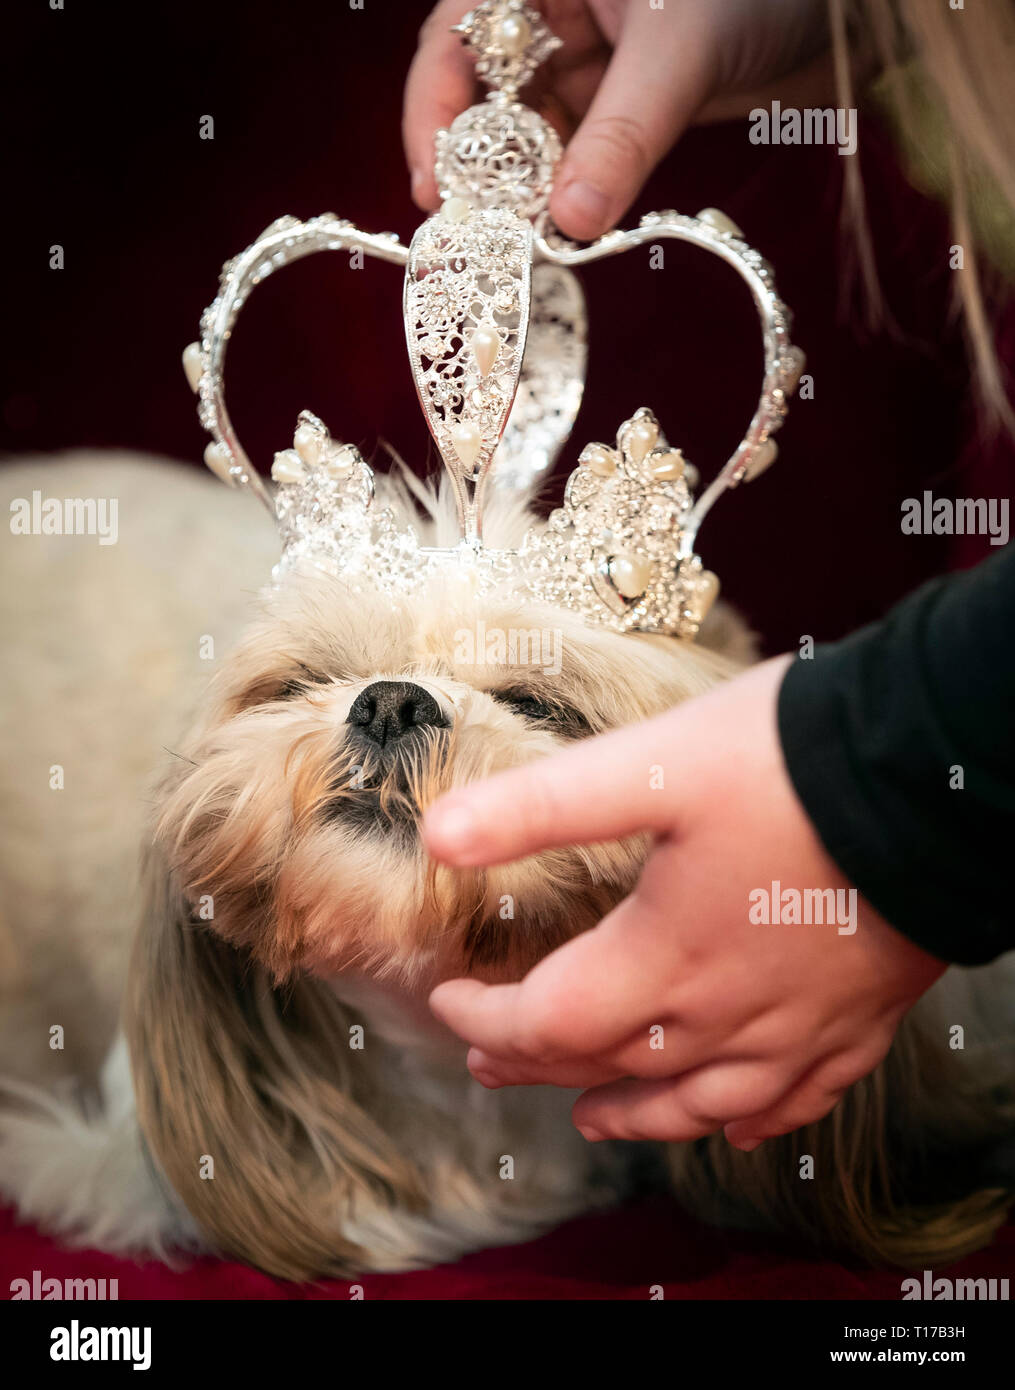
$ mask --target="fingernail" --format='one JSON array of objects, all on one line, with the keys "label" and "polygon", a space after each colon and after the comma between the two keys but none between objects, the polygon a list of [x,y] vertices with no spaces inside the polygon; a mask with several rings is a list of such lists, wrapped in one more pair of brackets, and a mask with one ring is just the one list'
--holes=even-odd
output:
[{"label": "fingernail", "polygon": [[759,1139],[751,1140],[728,1140],[734,1147],[743,1152],[748,1153],[759,1147],[763,1140]]},{"label": "fingernail", "polygon": [[609,224],[610,201],[603,191],[588,181],[575,179],[562,190],[556,209],[558,222],[562,213],[567,220],[596,228],[590,235],[595,235]]},{"label": "fingernail", "polygon": [[421,169],[417,168],[413,168],[411,172],[411,194],[414,199],[418,200],[418,195],[425,184],[427,180],[427,174]]},{"label": "fingernail", "polygon": [[605,1136],[597,1129],[591,1126],[579,1126],[579,1131],[586,1140],[593,1143],[602,1141]]},{"label": "fingernail", "polygon": [[495,1073],[479,1068],[470,1068],[470,1073],[475,1080],[488,1089],[495,1089],[499,1088],[504,1084],[501,1080]]}]

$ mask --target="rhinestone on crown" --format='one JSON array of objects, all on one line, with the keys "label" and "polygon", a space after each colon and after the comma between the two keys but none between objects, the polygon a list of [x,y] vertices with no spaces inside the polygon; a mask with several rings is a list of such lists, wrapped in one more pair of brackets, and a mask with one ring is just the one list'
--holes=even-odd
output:
[{"label": "rhinestone on crown", "polygon": [[540,597],[600,623],[603,609],[610,613],[604,622],[618,631],[655,630],[693,638],[718,591],[718,579],[693,555],[673,561],[673,537],[687,524],[693,504],[689,484],[695,473],[678,449],[670,449],[651,410],[642,408],[618,430],[615,447],[592,443],[582,452],[579,467],[568,480],[562,508],[552,512],[545,527],[533,527],[525,536],[520,552],[525,570],[532,574]]},{"label": "rhinestone on crown", "polygon": [[[484,0],[456,26],[491,92],[436,136],[435,170],[444,205],[418,228],[408,248],[393,234],[369,234],[329,214],[303,222],[283,216],[223,269],[218,296],[202,318],[202,338],[185,350],[184,364],[211,439],[205,462],[223,481],[252,490],[276,516],[284,553],[273,574],[278,583],[294,568],[311,563],[358,589],[407,595],[432,573],[451,576],[477,595],[495,588],[565,609],[612,630],[694,638],[720,586],[693,550],[701,522],[722,492],[759,476],[776,458],[775,438],[805,362],[790,340],[790,313],[776,293],[772,269],[728,217],[712,208],[691,217],[671,211],[648,214],[635,229],[611,232],[585,247],[568,243],[550,226],[546,209],[561,146],[555,131],[516,95],[560,42],[524,0]],[[302,412],[291,448],[275,455],[273,496],[249,461],[233,430],[222,395],[225,353],[239,311],[252,288],[281,266],[322,249],[362,252],[405,267],[404,316],[410,363],[424,415],[455,488],[461,539],[453,548],[429,547],[387,507],[375,505],[373,472],[354,447],[334,441],[318,416]],[[588,444],[566,486],[563,504],[509,552],[484,544],[482,529],[484,499],[490,487],[530,491],[550,469],[576,418],[582,395],[586,359],[584,299],[573,267],[668,238],[689,242],[729,263],[749,285],[761,323],[765,366],[760,400],[744,437],[712,482],[695,498],[698,471],[666,439],[655,415],[643,406],[621,425],[614,444]]]}]

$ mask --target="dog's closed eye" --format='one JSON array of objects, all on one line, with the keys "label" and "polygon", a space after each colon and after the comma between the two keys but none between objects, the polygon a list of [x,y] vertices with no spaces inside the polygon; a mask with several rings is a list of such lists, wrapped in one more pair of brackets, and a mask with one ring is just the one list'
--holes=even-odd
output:
[{"label": "dog's closed eye", "polygon": [[309,674],[305,676],[293,677],[283,682],[274,693],[273,698],[280,701],[288,700],[305,694],[313,685],[322,683],[325,678]]},{"label": "dog's closed eye", "polygon": [[489,691],[492,699],[511,708],[526,720],[548,724],[565,737],[577,738],[586,736],[593,731],[589,721],[574,707],[561,701],[534,694],[518,687]]},{"label": "dog's closed eye", "polygon": [[329,678],[302,665],[287,677],[263,678],[247,688],[237,700],[234,710],[246,710],[254,706],[274,702],[284,702],[309,693],[314,687],[329,684]]}]

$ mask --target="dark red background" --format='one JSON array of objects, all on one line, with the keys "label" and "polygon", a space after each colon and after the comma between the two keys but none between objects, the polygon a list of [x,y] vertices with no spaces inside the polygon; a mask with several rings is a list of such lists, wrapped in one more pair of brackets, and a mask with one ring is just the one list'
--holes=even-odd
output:
[{"label": "dark red background", "polygon": [[[341,3],[150,0],[144,5],[75,4],[52,12],[41,2],[6,15],[3,64],[6,188],[1,446],[8,454],[89,445],[139,448],[199,461],[204,442],[178,360],[215,288],[219,266],[278,215],[334,211],[368,229],[410,235],[420,216],[410,202],[399,137],[401,85],[427,5],[366,0],[363,12]],[[945,495],[1010,496],[1015,462],[1010,446],[978,442],[952,295],[946,219],[904,184],[887,139],[870,117],[861,122],[863,165],[881,275],[898,332],[863,332],[839,225],[844,160],[831,148],[752,147],[744,120],[692,131],[657,172],[628,221],[653,208],[723,207],[772,262],[815,381],[815,399],[796,403],[779,441],[783,456],[764,479],[721,502],[702,534],[701,549],[730,596],[764,633],[770,649],[795,645],[802,633],[831,638],[874,616],[924,577],[984,552],[985,543],[901,536],[899,502],[928,488]],[[404,356],[398,269],[369,261],[360,272],[338,255],[315,257],[270,279],[248,304],[230,354],[230,405],[241,436],[261,466],[290,439],[298,410],[309,406],[370,454],[381,436],[421,471],[433,459]],[[586,440],[609,437],[637,405],[652,405],[671,438],[709,475],[739,438],[758,391],[760,351],[750,298],[728,270],[703,255],[669,244],[665,271],[650,271],[646,251],[587,270],[592,354],[585,404],[556,486]],[[660,1281],[673,1297],[897,1297],[898,1276],[817,1265],[773,1242],[704,1232],[664,1203],[588,1219],[532,1245],[479,1255],[448,1271],[367,1281],[369,1297],[645,1296],[645,1283]],[[88,1255],[88,1273],[121,1275],[121,1295],[266,1297],[304,1294],[237,1266],[204,1262],[189,1276]],[[2,1275],[84,1273],[83,1258],[10,1226],[3,1230]],[[1005,1275],[1009,1242],[965,1263],[968,1273]],[[1015,317],[1004,317],[1004,355],[1015,354]],[[66,269],[47,268],[51,244],[65,246]],[[200,118],[215,117],[215,140],[198,139]]]},{"label": "dark red background", "polygon": [[[155,3],[23,10],[3,60],[9,168],[1,448],[14,452],[88,445],[130,446],[199,461],[204,442],[178,360],[215,288],[219,266],[284,211],[303,217],[331,210],[369,229],[410,235],[420,216],[410,201],[400,145],[400,94],[425,4],[255,3]],[[864,333],[839,222],[844,159],[831,147],[751,146],[744,120],[693,130],[658,170],[628,221],[652,208],[720,206],[772,262],[815,381],[815,399],[796,402],[780,439],[781,459],[763,480],[723,500],[702,532],[701,548],[731,597],[763,631],[770,648],[796,644],[802,633],[829,638],[879,614],[891,600],[956,558],[941,539],[900,535],[900,501],[929,487],[942,494],[1008,496],[1015,465],[1010,447],[969,454],[968,374],[950,301],[949,234],[942,212],[906,187],[884,135],[868,117],[861,122],[863,161],[881,276],[899,333]],[[759,388],[760,345],[749,295],[729,270],[698,251],[668,243],[665,270],[652,271],[646,249],[584,271],[591,316],[591,361],[585,405],[556,480],[557,492],[582,443],[611,435],[640,404],[653,406],[671,439],[709,476],[740,437]],[[333,253],[314,257],[271,278],[246,306],[230,355],[230,404],[241,436],[262,468],[289,442],[298,410],[308,406],[372,454],[380,436],[422,472],[434,458],[403,352],[398,268],[369,260],[361,271]],[[49,246],[65,247],[65,270],[48,269]],[[215,140],[199,139],[200,118],[215,117]],[[965,563],[985,548],[976,542],[961,553]]]}]

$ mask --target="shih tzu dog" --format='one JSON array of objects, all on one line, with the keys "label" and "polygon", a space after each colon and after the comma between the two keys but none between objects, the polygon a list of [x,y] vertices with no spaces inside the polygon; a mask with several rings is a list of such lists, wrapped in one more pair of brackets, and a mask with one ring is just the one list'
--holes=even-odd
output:
[{"label": "shih tzu dog", "polygon": [[[182,470],[135,460],[107,481],[136,519],[157,510],[159,526],[122,519],[114,569],[88,539],[80,539],[22,627],[7,613],[8,650],[23,678],[10,700],[22,751],[9,748],[21,780],[70,733],[66,759],[96,724],[128,743],[110,781],[89,787],[89,818],[119,822],[103,862],[90,863],[88,827],[35,818],[32,830],[53,840],[50,863],[87,869],[58,924],[44,882],[4,929],[8,965],[41,963],[32,980],[14,967],[0,999],[0,1070],[20,1073],[0,1095],[0,1189],[25,1217],[78,1242],[129,1252],[222,1251],[287,1279],[425,1265],[491,1244],[518,1241],[647,1181],[668,1180],[698,1216],[799,1232],[821,1248],[899,1262],[942,1261],[984,1243],[1003,1218],[1007,1197],[977,1152],[999,1124],[983,1053],[949,1051],[947,1025],[973,1019],[968,999],[939,1016],[931,995],[907,1021],[887,1061],[818,1126],[743,1155],[718,1138],[684,1146],[586,1145],[569,1121],[573,1094],[546,1087],[485,1091],[467,1075],[464,1044],[434,1021],[425,1000],[436,981],[465,972],[486,980],[517,979],[547,952],[592,925],[634,885],[646,846],[643,840],[558,850],[486,872],[456,872],[427,861],[417,833],[422,809],[443,790],[672,706],[736,672],[750,656],[750,636],[720,603],[695,642],[595,629],[560,609],[491,596],[477,603],[453,576],[439,574],[396,603],[316,570],[294,571],[261,600],[260,614],[219,668],[149,807],[150,830],[135,829],[141,766],[169,725],[164,692],[144,672],[238,624],[235,600],[207,585],[170,601],[162,578],[182,562],[247,579],[263,562],[265,548],[219,505],[219,490]],[[85,973],[93,948],[126,956],[133,916],[136,928],[121,1038],[92,1091],[87,1060],[112,1022],[111,995]],[[126,588],[152,625],[94,629],[64,676],[66,706],[38,679],[47,639],[68,645],[86,610],[114,615]],[[26,1062],[76,991],[100,1017],[78,1021],[64,1053]],[[8,491],[82,486],[81,463],[10,471]],[[523,516],[491,508],[486,529],[500,545],[518,544]],[[57,1056],[81,1082],[74,1093],[31,1086]],[[4,877],[23,873],[16,825],[4,827]],[[137,908],[127,866],[135,841],[147,841]],[[195,553],[209,543],[196,510],[214,512],[216,561]],[[430,525],[438,536],[455,509],[445,489]],[[797,1157],[814,1154],[819,1181],[799,1181]],[[380,479],[389,507],[404,513],[406,492]],[[7,592],[34,567],[8,557]],[[12,781],[6,811],[24,815],[25,798]],[[527,655],[490,637],[529,635]],[[115,899],[107,879],[122,871]]]},{"label": "shih tzu dog", "polygon": [[[551,1088],[484,1090],[466,1072],[464,1044],[429,1014],[427,993],[449,976],[516,981],[545,955],[595,924],[633,887],[648,847],[645,837],[545,852],[487,871],[455,871],[428,861],[418,833],[423,810],[443,791],[692,699],[751,660],[750,635],[715,599],[718,584],[693,551],[699,525],[719,494],[762,473],[803,365],[769,266],[721,212],[655,214],[584,249],[562,242],[545,221],[559,138],[516,94],[557,43],[532,8],[488,0],[458,25],[494,94],[437,135],[437,181],[445,201],[405,246],[332,217],[280,219],[230,263],[184,363],[212,440],[205,461],[222,480],[255,493],[278,518],[284,550],[253,626],[233,645],[238,594],[263,584],[270,561],[227,495],[168,465],[82,460],[7,471],[13,499],[55,489],[81,499],[105,482],[121,503],[120,542],[101,550],[88,536],[25,535],[5,548],[11,745],[2,867],[10,885],[0,926],[0,1192],[48,1230],[113,1251],[222,1251],[286,1279],[407,1268],[526,1237],[652,1180],[668,1183],[698,1216],[801,1233],[821,1249],[904,1264],[941,1262],[985,1243],[1005,1216],[1011,1187],[990,1147],[1005,1124],[993,1069],[992,1022],[977,1023],[968,971],[913,1010],[887,1060],[820,1124],[744,1155],[715,1137],[692,1145],[587,1145],[570,1123],[573,1095]],[[308,413],[273,467],[273,496],[240,449],[222,399],[225,350],[243,299],[273,269],[320,249],[369,254],[404,266],[405,327],[415,386],[447,475],[437,489],[373,471]],[[527,502],[573,425],[584,382],[586,311],[572,266],[669,238],[695,245],[732,266],[749,286],[761,320],[765,367],[760,403],[741,444],[696,501],[694,471],[644,408],[580,456],[559,508],[541,524]],[[182,740],[169,724],[200,660],[217,669]],[[165,742],[174,756],[147,807],[144,774]],[[123,1033],[92,1086],[123,987]],[[952,1025],[965,1027],[965,1051],[948,1047]],[[814,1157],[814,1182],[799,1177],[802,1155]]]}]

